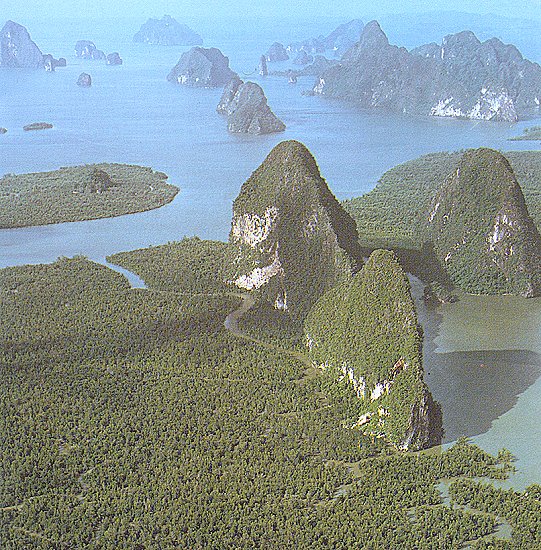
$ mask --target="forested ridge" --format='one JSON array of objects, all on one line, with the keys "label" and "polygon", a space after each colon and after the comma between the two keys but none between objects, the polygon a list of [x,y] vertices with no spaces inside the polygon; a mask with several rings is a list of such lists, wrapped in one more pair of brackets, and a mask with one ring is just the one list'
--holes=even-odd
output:
[{"label": "forested ridge", "polygon": [[[358,409],[355,393],[338,391],[331,377],[307,376],[305,364],[277,348],[265,347],[225,331],[223,319],[240,304],[238,298],[218,292],[217,286],[179,280],[163,284],[173,266],[160,270],[162,252],[151,249],[144,268],[163,275],[145,276],[150,289],[131,289],[123,276],[81,258],[62,259],[50,265],[9,268],[0,271],[0,434],[2,451],[0,469],[0,540],[3,548],[285,548],[460,548],[464,542],[478,539],[477,548],[538,548],[541,543],[540,488],[532,487],[527,494],[497,493],[478,505],[471,493],[486,490],[472,477],[504,477],[511,467],[507,453],[495,459],[464,440],[443,453],[399,454],[360,443],[359,432],[348,428]],[[458,478],[450,487],[454,503],[469,503],[473,510],[444,506],[435,484],[439,478]],[[505,542],[489,542],[498,516],[509,520],[514,538]],[[205,254],[192,242],[179,245],[178,257],[201,258],[201,277],[206,268]]]},{"label": "forested ridge", "polygon": [[[426,220],[432,201],[445,179],[458,167],[463,151],[451,153],[444,152],[428,154],[394,167],[383,175],[374,189],[365,195],[343,202],[344,208],[350,213],[357,223],[361,244],[366,247],[420,248],[426,238]],[[535,151],[503,152],[509,162],[516,176],[524,195],[528,209],[538,228],[541,228],[541,152]]]}]

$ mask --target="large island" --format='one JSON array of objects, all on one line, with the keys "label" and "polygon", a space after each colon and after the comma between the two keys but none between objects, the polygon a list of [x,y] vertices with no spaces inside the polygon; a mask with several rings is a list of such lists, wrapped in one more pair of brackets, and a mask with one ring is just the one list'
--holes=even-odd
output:
[{"label": "large island", "polygon": [[66,167],[50,172],[42,172],[18,175],[8,174],[0,179],[0,228],[9,228],[78,221],[116,216],[154,209],[169,203],[178,192],[178,188],[166,182],[167,176],[163,173],[154,171],[150,168],[132,165],[112,164],[98,164],[73,167]]}]

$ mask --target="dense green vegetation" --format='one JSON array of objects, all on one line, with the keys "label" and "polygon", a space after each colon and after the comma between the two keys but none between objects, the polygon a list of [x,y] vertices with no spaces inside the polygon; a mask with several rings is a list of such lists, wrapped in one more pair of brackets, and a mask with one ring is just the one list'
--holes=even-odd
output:
[{"label": "dense green vegetation", "polygon": [[235,291],[236,287],[229,285],[235,273],[234,259],[235,249],[227,243],[216,241],[201,240],[197,237],[190,237],[180,241],[133,251],[118,253],[110,256],[106,259],[135,273],[154,289],[159,290],[174,290],[178,292],[194,293]]},{"label": "dense green vegetation", "polygon": [[55,171],[17,175],[9,174],[0,179],[0,228],[21,227],[102,218],[149,210],[162,206],[173,200],[178,191],[177,187],[166,183],[167,176],[150,168],[132,165],[110,164],[97,164],[74,167],[66,167]]},{"label": "dense green vegetation", "polygon": [[523,129],[523,134],[508,139],[511,141],[520,141],[537,140],[541,140],[541,126],[534,126],[528,127]]},{"label": "dense green vegetation", "polygon": [[[426,238],[425,229],[430,206],[437,192],[445,180],[458,166],[463,152],[449,153],[444,152],[426,155],[393,168],[383,175],[375,188],[367,194],[343,203],[344,208],[350,213],[357,223],[361,244],[373,248],[383,247],[400,248],[420,248]],[[538,227],[541,227],[541,152],[536,151],[504,152],[511,165],[523,192],[529,212]]]},{"label": "dense green vegetation", "polygon": [[[510,467],[463,440],[445,453],[372,455],[370,442],[359,446],[359,431],[347,428],[356,418],[358,400],[353,392],[337,391],[335,382],[324,376],[306,376],[306,366],[283,350],[262,346],[225,332],[222,319],[239,304],[237,299],[212,295],[187,296],[183,277],[166,287],[158,277],[147,276],[150,290],[131,289],[123,276],[81,258],[60,260],[51,265],[10,268],[0,271],[0,499],[0,535],[2,548],[17,550],[24,548],[285,548],[460,548],[465,541],[491,535],[496,517],[444,506],[435,485],[438,479],[462,476],[502,478]],[[540,530],[541,516],[515,499],[502,515],[518,525]],[[514,533],[512,543],[525,545],[530,532]],[[153,279],[161,290],[152,290]]]},{"label": "dense green vegetation", "polygon": [[[452,247],[463,241],[464,235],[456,236],[462,231],[477,230],[477,257],[483,248],[487,253],[482,261],[460,244],[461,254],[455,254],[450,263],[444,260],[451,250],[437,243],[434,249],[435,232],[429,227],[429,217],[438,201],[436,197],[452,174],[456,174],[465,154],[458,152],[430,154],[396,167],[384,174],[375,189],[362,197],[344,202],[344,207],[356,220],[362,245],[366,252],[379,248],[391,248],[398,254],[404,267],[428,283],[436,281],[436,286],[442,289],[441,296],[448,296],[453,285],[473,293],[515,293],[527,295],[537,293],[529,291],[540,283],[531,281],[531,274],[535,277],[536,269],[526,265],[534,257],[539,255],[539,247],[529,237],[535,233],[535,228],[518,232],[515,236],[520,242],[505,241],[498,261],[501,269],[497,270],[488,250],[489,234],[493,224],[488,218],[490,213],[496,215],[496,203],[507,209],[509,202],[500,184],[500,197],[493,184],[479,185],[480,192],[472,190],[469,198],[464,195],[457,203],[461,210],[462,221],[456,221],[442,229],[441,235]],[[528,211],[537,228],[541,227],[541,153],[531,151],[505,153],[523,193]],[[493,165],[489,162],[481,179],[490,179]],[[515,254],[513,258],[507,257],[512,243],[513,251],[526,250],[525,254]],[[522,198],[517,195],[514,199],[515,206],[521,204]],[[456,257],[460,259],[462,267],[454,265]],[[521,207],[513,210],[526,211]],[[488,199],[493,203],[486,205]]]},{"label": "dense green vegetation", "polygon": [[[293,318],[302,319],[319,296],[357,270],[362,261],[355,222],[344,210],[329,189],[326,182],[321,176],[315,159],[304,145],[295,141],[286,141],[277,145],[259,167],[243,185],[233,205],[233,218],[229,241],[238,248],[237,261],[242,262],[242,269],[237,270],[238,276],[250,276],[254,270],[274,265],[276,273],[260,285],[260,296],[272,304],[281,303]],[[318,259],[317,267],[314,266],[314,258]]]},{"label": "dense green vegetation", "polygon": [[467,292],[478,294],[513,294],[527,296],[538,295],[541,291],[541,238],[525,206],[525,199],[509,162],[501,153],[487,148],[481,148],[463,153],[456,170],[447,177],[432,202],[427,220],[427,237],[433,244],[435,256],[445,269],[454,285]]},{"label": "dense green vegetation", "polygon": [[305,328],[311,358],[334,378],[339,378],[346,387],[353,386],[359,398],[359,416],[364,415],[363,433],[384,438],[398,448],[422,448],[439,442],[442,434],[440,409],[432,400],[430,393],[423,381],[422,352],[422,334],[417,319],[408,279],[391,251],[378,250],[372,254],[363,269],[350,280],[326,293],[315,305],[306,319]]}]

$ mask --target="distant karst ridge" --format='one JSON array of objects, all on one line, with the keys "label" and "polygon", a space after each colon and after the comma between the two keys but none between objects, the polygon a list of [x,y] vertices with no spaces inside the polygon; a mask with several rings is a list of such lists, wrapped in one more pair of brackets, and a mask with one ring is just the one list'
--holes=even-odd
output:
[{"label": "distant karst ridge", "polygon": [[323,72],[313,88],[314,93],[354,101],[362,107],[375,107],[413,114],[514,122],[519,119],[540,114],[541,88],[541,66],[524,59],[515,46],[503,44],[496,37],[481,43],[470,30],[446,36],[441,45],[429,44],[410,51],[391,45],[377,22],[373,21],[366,25],[358,42],[344,54],[339,64]]}]

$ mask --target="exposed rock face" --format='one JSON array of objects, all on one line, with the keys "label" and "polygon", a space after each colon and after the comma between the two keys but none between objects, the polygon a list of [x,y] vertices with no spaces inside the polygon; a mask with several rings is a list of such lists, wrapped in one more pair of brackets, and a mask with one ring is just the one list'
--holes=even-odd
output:
[{"label": "exposed rock face", "polygon": [[184,24],[178,23],[175,19],[168,15],[164,15],[161,20],[154,18],[150,18],[133,37],[133,42],[156,45],[175,46],[194,46],[204,44],[201,36]]},{"label": "exposed rock face", "polygon": [[215,48],[206,49],[199,47],[195,47],[183,54],[178,62],[168,75],[167,80],[188,86],[197,87],[222,87],[229,83],[236,74],[229,68],[229,59],[223,55],[221,51]]},{"label": "exposed rock face", "polygon": [[267,104],[267,100],[262,89],[258,84],[251,82],[245,82],[236,77],[226,86],[216,111],[227,116],[228,132],[235,133],[265,134],[284,131],[286,127],[284,123],[276,117]]},{"label": "exposed rock face", "polygon": [[49,72],[54,72],[57,67],[65,67],[67,64],[65,58],[60,58],[57,60],[50,54],[46,54],[42,56],[45,70]]},{"label": "exposed rock face", "polygon": [[289,56],[283,44],[276,42],[271,45],[271,46],[265,55],[267,62],[274,62],[285,61],[289,59]]},{"label": "exposed rock face", "polygon": [[105,53],[97,48],[95,44],[91,41],[87,40],[79,40],[75,46],[75,52],[76,56],[83,59],[102,60],[106,59]]},{"label": "exposed rock face", "polygon": [[363,107],[377,107],[418,115],[446,116],[475,119],[513,122],[520,118],[538,115],[541,98],[541,66],[524,59],[515,46],[507,45],[494,38],[481,43],[472,32],[467,31],[445,37],[441,46],[430,44],[411,51],[391,45],[376,21],[372,21],[364,29],[359,42],[344,55],[339,65],[323,72],[314,87],[314,93],[355,101]]},{"label": "exposed rock face", "polygon": [[364,27],[363,21],[356,19],[339,26],[326,37],[322,36],[290,44],[286,47],[287,52],[291,53],[304,51],[310,54],[321,54],[331,50],[336,57],[340,57],[344,53],[358,41]]},{"label": "exposed rock face", "polygon": [[258,69],[258,73],[262,76],[268,76],[268,70],[266,57],[263,54],[260,58],[260,61]]},{"label": "exposed rock face", "polygon": [[529,215],[522,191],[506,158],[499,152],[483,148],[466,152],[461,159],[458,169],[448,177],[435,197],[428,215],[428,238],[433,241],[435,253],[454,284],[467,292],[486,294],[514,294],[528,297],[541,295],[541,238],[535,225]]},{"label": "exposed rock face", "polygon": [[303,317],[320,295],[359,268],[362,260],[355,223],[333,196],[320,174],[315,160],[305,146],[295,141],[286,141],[277,145],[261,165],[244,184],[234,203],[230,242],[238,246],[236,286],[248,290],[259,289],[259,296],[281,310],[286,310],[295,318]]},{"label": "exposed rock face", "polygon": [[7,21],[1,32],[0,41],[0,66],[11,68],[44,68],[43,55],[37,45],[32,41],[26,28],[12,21]]},{"label": "exposed rock face", "polygon": [[393,252],[379,250],[373,252],[363,269],[353,277],[324,294],[314,305],[305,321],[305,332],[310,356],[316,366],[326,371],[338,381],[351,387],[359,399],[359,421],[353,425],[366,435],[384,438],[398,449],[405,450],[421,449],[440,443],[442,435],[442,421],[441,408],[433,399],[423,379],[422,354],[422,334],[418,322],[408,280]]},{"label": "exposed rock face", "polygon": [[119,53],[118,52],[114,52],[107,55],[107,65],[122,65],[123,61],[120,57]]},{"label": "exposed rock face", "polygon": [[90,75],[84,72],[79,75],[77,82],[77,85],[81,87],[90,87],[92,84],[92,80]]}]

